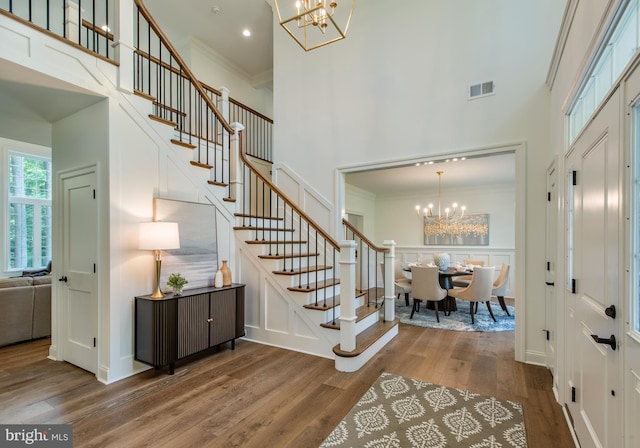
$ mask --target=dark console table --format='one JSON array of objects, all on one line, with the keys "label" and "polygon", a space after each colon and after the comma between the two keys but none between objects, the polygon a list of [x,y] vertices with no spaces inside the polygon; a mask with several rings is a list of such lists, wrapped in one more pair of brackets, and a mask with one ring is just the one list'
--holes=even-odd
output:
[{"label": "dark console table", "polygon": [[244,296],[245,284],[232,284],[231,286],[218,288],[209,287],[186,290],[179,297],[169,293],[164,298],[154,299],[147,295],[135,297],[135,359],[158,368],[168,365],[170,374],[174,374],[175,362],[230,341],[235,350],[235,339],[244,336]]}]

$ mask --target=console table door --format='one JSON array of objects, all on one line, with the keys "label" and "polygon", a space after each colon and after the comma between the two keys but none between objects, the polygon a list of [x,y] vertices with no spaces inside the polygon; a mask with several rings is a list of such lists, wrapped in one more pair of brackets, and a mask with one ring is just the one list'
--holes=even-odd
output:
[{"label": "console table door", "polygon": [[210,301],[211,310],[210,317],[212,320],[210,324],[210,345],[214,346],[236,338],[235,330],[236,324],[236,289],[229,289],[220,292],[212,293]]},{"label": "console table door", "polygon": [[209,293],[187,296],[177,299],[178,305],[178,359],[185,357],[205,349],[209,348],[209,323],[207,319],[209,315]]}]

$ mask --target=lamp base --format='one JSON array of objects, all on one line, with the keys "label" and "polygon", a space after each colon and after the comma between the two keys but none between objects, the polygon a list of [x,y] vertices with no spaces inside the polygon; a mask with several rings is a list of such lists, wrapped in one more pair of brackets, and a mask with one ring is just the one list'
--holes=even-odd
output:
[{"label": "lamp base", "polygon": [[164,293],[161,291],[160,286],[161,261],[160,251],[158,249],[156,252],[156,257],[155,261],[156,267],[156,288],[154,292],[150,297],[156,299],[165,297]]}]

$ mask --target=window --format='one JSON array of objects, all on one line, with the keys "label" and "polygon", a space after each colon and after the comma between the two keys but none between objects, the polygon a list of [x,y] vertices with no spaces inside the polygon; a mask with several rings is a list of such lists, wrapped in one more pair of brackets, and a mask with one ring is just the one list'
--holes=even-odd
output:
[{"label": "window", "polygon": [[605,45],[601,48],[596,57],[591,71],[587,76],[568,115],[569,123],[569,144],[573,143],[592,115],[602,102],[606,94],[631,60],[640,44],[640,15],[638,5],[638,0],[631,0],[626,6],[619,19],[614,22],[609,37],[604,41]]},{"label": "window", "polygon": [[46,267],[51,258],[51,159],[37,155],[9,150],[8,155],[8,213],[4,216],[8,216],[8,270],[38,269]]}]

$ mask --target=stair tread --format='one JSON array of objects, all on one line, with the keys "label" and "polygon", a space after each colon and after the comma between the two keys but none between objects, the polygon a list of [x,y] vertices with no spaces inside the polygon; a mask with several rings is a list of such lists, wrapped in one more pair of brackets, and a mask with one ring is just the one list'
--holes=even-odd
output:
[{"label": "stair tread", "polygon": [[[370,315],[378,311],[382,310],[382,303],[375,307],[375,304],[371,304],[367,305],[366,304],[355,309],[356,317],[356,322],[359,322]],[[336,319],[335,323],[333,321],[325,323],[320,324],[321,327],[338,330],[340,329],[340,320]]]},{"label": "stair tread", "polygon": [[260,219],[275,220],[281,221],[285,219],[282,217],[275,217],[263,215],[259,215],[242,213],[234,213],[234,216],[238,217]]},{"label": "stair tread", "polygon": [[211,185],[219,186],[223,187],[227,187],[228,185],[227,183],[219,182],[211,180],[208,180],[207,183]]},{"label": "stair tread", "polygon": [[284,270],[272,271],[274,274],[283,275],[295,275],[331,269],[332,269],[332,266],[318,265],[314,265],[316,266],[311,266],[303,267],[295,269],[288,271]]},{"label": "stair tread", "polygon": [[174,127],[177,126],[177,123],[163,118],[156,115],[150,114],[149,113],[149,118],[155,121]]},{"label": "stair tread", "polygon": [[203,168],[207,169],[211,169],[214,167],[211,165],[199,162],[194,161],[190,161],[190,164],[194,166]]},{"label": "stair tread", "polygon": [[361,354],[400,322],[397,316],[393,321],[383,321],[382,319],[356,336],[356,346],[355,350],[348,352],[341,350],[339,344],[333,347],[333,351],[336,356],[347,357],[355,357]]},{"label": "stair tread", "polygon": [[276,240],[248,240],[244,243],[251,244],[306,244],[307,242],[308,241],[300,240],[288,241]]},{"label": "stair tread", "polygon": [[191,133],[184,130],[181,130],[177,129],[177,130],[180,134],[185,135],[204,142],[211,143],[215,145],[221,145],[221,143],[216,141],[217,140],[212,140],[194,133]]},{"label": "stair tread", "polygon": [[318,253],[295,253],[293,254],[286,254],[264,255],[258,255],[258,258],[265,259],[289,259],[296,258],[315,257],[321,255]]},{"label": "stair tread", "polygon": [[196,147],[197,146],[190,143],[175,139],[171,139],[171,143],[175,144],[176,145],[191,149],[195,149]]},{"label": "stair tread", "polygon": [[[327,297],[326,300],[324,298],[318,301],[318,305],[314,304],[307,304],[303,305],[304,308],[313,310],[326,311],[331,309],[340,305],[340,294],[335,296],[335,304],[332,297]],[[366,294],[363,292],[356,292],[355,297],[358,298]],[[321,302],[325,302],[324,306]]]},{"label": "stair tread", "polygon": [[271,231],[281,231],[292,232],[295,230],[292,228],[283,228],[263,227],[241,226],[234,226],[233,229],[236,230],[250,230]]},{"label": "stair tread", "polygon": [[144,98],[151,101],[155,101],[156,97],[151,95],[136,89],[135,88],[133,93],[136,95]]},{"label": "stair tread", "polygon": [[299,287],[288,287],[287,289],[291,291],[304,292],[311,292],[316,290],[321,289],[335,285],[339,285],[340,281],[339,279],[328,279],[323,281],[309,284],[305,286]]}]

